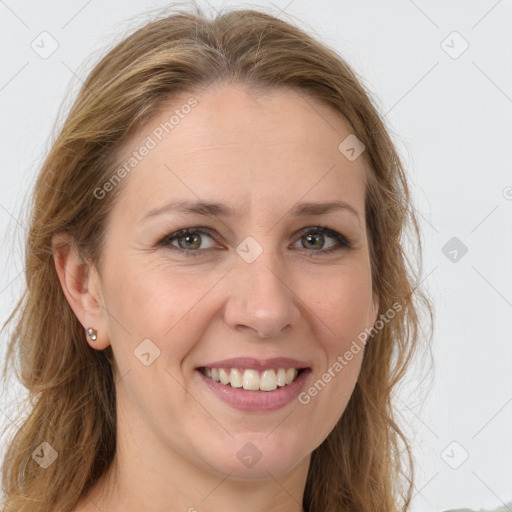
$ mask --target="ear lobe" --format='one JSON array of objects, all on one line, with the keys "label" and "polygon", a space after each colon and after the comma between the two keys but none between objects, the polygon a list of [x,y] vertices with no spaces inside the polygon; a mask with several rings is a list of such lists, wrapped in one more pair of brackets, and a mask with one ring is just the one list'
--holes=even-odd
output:
[{"label": "ear lobe", "polygon": [[[93,266],[85,260],[79,253],[73,238],[64,233],[56,233],[52,239],[52,244],[55,267],[64,294],[70,306],[78,319],[84,327],[84,337],[93,348],[102,350],[110,344],[107,335],[107,324],[105,320],[105,310],[99,287],[95,285],[93,280],[97,273]],[[85,336],[85,330],[92,327],[98,332],[97,337],[95,341]]]}]

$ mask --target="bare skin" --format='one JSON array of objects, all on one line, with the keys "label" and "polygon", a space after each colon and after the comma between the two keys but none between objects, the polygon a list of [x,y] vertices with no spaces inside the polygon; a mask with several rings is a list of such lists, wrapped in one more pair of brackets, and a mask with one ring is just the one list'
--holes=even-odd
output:
[{"label": "bare skin", "polygon": [[[377,305],[373,297],[364,207],[365,171],[363,157],[350,162],[337,147],[352,131],[337,113],[293,91],[278,89],[257,95],[238,85],[219,85],[193,95],[199,104],[149,152],[125,180],[108,222],[106,242],[101,267],[84,272],[74,250],[57,250],[56,266],[66,297],[84,328],[93,326],[99,334],[96,341],[87,340],[95,350],[112,346],[115,362],[118,424],[116,456],[109,472],[78,505],[75,512],[188,511],[300,512],[311,453],[327,436],[344,412],[360,371],[363,349],[305,405],[296,399],[273,411],[241,411],[226,403],[210,390],[197,368],[211,362],[234,357],[272,358],[287,357],[304,361],[310,370],[304,388],[308,389],[348,350],[353,340],[376,321]],[[237,217],[168,211],[142,218],[170,202],[199,200],[225,204],[240,212]],[[141,144],[182,100],[176,100],[125,145],[125,157]],[[325,203],[342,200],[350,207],[296,217],[292,211],[299,203]],[[133,353],[145,338],[161,351],[148,367]],[[250,264],[235,250],[249,236],[263,249]],[[249,442],[257,448],[261,459],[249,468],[237,455]],[[167,246],[161,240],[183,228],[201,228],[209,231],[167,239]],[[342,245],[331,233],[340,233],[350,242],[350,248]],[[332,230],[315,236],[317,226]]]}]

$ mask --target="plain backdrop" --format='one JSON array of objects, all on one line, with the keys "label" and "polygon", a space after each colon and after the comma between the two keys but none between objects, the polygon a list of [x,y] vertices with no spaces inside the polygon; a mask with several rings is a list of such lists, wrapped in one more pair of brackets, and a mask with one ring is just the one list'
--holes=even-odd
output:
[{"label": "plain backdrop", "polygon": [[[512,0],[449,1],[403,0],[280,0],[254,2],[198,2],[210,11],[223,6],[262,6],[273,14],[296,18],[304,28],[338,51],[363,79],[390,130],[406,166],[423,233],[424,253],[421,278],[434,303],[433,372],[425,378],[426,360],[418,360],[396,400],[407,432],[412,441],[417,467],[413,508],[415,512],[439,511],[457,507],[494,508],[512,500],[512,54]],[[0,227],[2,238],[0,257],[0,321],[5,321],[24,284],[21,244],[25,231],[23,212],[30,188],[43,160],[58,114],[62,115],[93,63],[113,41],[142,22],[146,11],[170,4],[162,1],[34,0],[0,0]],[[11,385],[0,399],[0,423],[9,423],[23,389]],[[2,359],[8,334],[1,336]],[[46,38],[43,52],[40,38]]]}]

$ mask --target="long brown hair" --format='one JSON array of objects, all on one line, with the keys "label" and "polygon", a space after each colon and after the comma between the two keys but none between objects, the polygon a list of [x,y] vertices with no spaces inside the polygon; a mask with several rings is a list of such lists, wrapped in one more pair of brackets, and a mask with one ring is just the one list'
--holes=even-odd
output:
[{"label": "long brown hair", "polygon": [[[253,10],[226,11],[211,20],[196,7],[157,17],[115,46],[90,72],[53,144],[39,174],[34,191],[25,257],[26,290],[7,322],[16,322],[9,344],[5,375],[9,364],[17,368],[19,378],[29,392],[29,408],[23,423],[12,437],[3,463],[4,512],[69,512],[108,469],[115,452],[116,435],[115,384],[110,362],[111,350],[95,351],[85,342],[82,327],[65,299],[54,267],[51,236],[62,231],[73,237],[83,258],[99,266],[106,220],[121,187],[116,187],[105,199],[99,201],[94,192],[112,177],[118,152],[124,141],[154,115],[158,108],[181,92],[192,92],[215,81],[231,81],[258,88],[290,87],[331,107],[343,117],[366,148],[363,157],[370,170],[365,196],[366,222],[369,239],[373,289],[379,300],[379,312],[396,311],[372,337],[366,349],[359,379],[345,412],[326,440],[313,453],[302,504],[307,512],[389,512],[409,509],[412,486],[412,459],[408,443],[395,420],[391,397],[424,333],[420,325],[420,307],[432,315],[430,302],[416,281],[418,273],[403,250],[404,234],[410,234],[421,252],[421,238],[402,163],[386,129],[363,84],[341,57],[290,22]],[[58,461],[43,470],[31,455],[44,441],[50,444],[58,454]]]}]

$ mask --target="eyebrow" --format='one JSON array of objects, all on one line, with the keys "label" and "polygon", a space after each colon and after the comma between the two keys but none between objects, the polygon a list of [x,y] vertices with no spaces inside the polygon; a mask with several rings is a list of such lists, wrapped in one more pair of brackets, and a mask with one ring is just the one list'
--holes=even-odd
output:
[{"label": "eyebrow", "polygon": [[[166,213],[175,212],[217,217],[240,217],[241,213],[235,209],[227,205],[214,202],[197,201],[193,202],[189,201],[175,201],[158,208],[154,208],[144,215],[141,221]],[[321,215],[325,215],[331,212],[338,210],[346,211],[354,215],[360,223],[360,218],[359,214],[355,208],[344,201],[333,201],[324,203],[315,203],[311,202],[298,204],[291,209],[291,215],[297,217]]]}]

